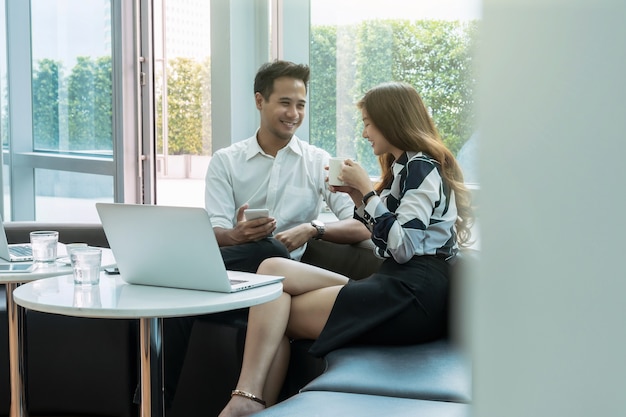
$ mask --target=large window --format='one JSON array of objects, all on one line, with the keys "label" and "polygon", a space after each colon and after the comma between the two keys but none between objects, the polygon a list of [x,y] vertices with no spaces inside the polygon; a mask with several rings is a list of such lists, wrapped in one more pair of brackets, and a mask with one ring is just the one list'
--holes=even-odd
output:
[{"label": "large window", "polygon": [[[53,2],[46,0],[31,0],[33,151],[51,156],[55,153],[71,155],[113,159],[112,113],[112,82],[111,5],[109,0],[69,0]],[[98,175],[46,169],[35,169],[36,219],[44,221],[95,218],[92,204],[96,201],[113,201],[113,176]]]},{"label": "large window", "polygon": [[4,217],[13,220],[69,221],[78,220],[97,220],[94,201],[113,201],[114,197],[111,0],[66,0],[60,1],[38,0],[25,1],[5,0],[2,9],[8,12],[2,23],[6,25],[7,63],[8,70],[2,70],[2,137],[3,159]]},{"label": "large window", "polygon": [[35,151],[74,152],[83,154],[112,156],[113,143],[112,132],[112,68],[110,0],[67,0],[60,2],[52,2],[48,0],[31,0],[32,52],[32,83],[33,147]]},{"label": "large window", "polygon": [[366,90],[381,82],[392,81],[405,81],[416,87],[429,109],[447,146],[454,154],[458,153],[474,133],[473,95],[475,82],[472,72],[473,54],[480,9],[478,1],[455,0],[406,2],[401,0],[388,0],[383,3],[370,0],[341,1],[311,0],[310,55],[311,76],[310,89],[310,141],[337,156],[354,158],[363,164],[374,178],[378,175],[379,165],[368,143],[361,136],[362,128],[361,115],[354,105]]},{"label": "large window", "polygon": [[155,95],[156,99],[156,203],[162,205],[193,206],[204,207],[204,178],[212,150],[211,133],[211,107],[210,0],[155,0],[154,7]]},{"label": "large window", "polygon": [[7,146],[8,142],[8,103],[7,78],[6,23],[5,11],[6,5],[4,0],[0,0],[0,143],[2,152],[0,152],[0,176],[2,189],[0,193],[0,214],[8,211],[8,202],[10,198],[9,175],[8,164],[4,164],[4,150]]},{"label": "large window", "polygon": [[98,201],[204,206],[204,175],[213,151],[253,135],[260,120],[254,104],[252,86],[257,67],[270,59],[279,58],[311,65],[308,116],[296,134],[336,156],[352,157],[365,165],[373,177],[378,175],[378,163],[361,135],[361,121],[355,103],[367,89],[382,81],[401,80],[415,85],[428,105],[447,145],[461,159],[470,154],[474,133],[472,56],[480,10],[478,0],[387,0],[382,3],[375,0],[240,0],[0,0],[0,136],[2,143],[0,211],[5,220],[76,221],[98,221],[94,203]]}]

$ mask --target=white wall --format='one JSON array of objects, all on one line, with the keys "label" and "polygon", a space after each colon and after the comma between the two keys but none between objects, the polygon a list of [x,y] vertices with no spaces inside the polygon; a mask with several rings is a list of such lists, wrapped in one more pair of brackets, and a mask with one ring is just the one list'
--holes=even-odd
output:
[{"label": "white wall", "polygon": [[482,417],[626,416],[626,314],[626,175],[623,168],[626,150],[626,3],[622,0],[484,0],[484,40],[479,58],[481,141],[480,158],[482,259],[475,272],[469,297],[471,346],[475,361],[474,415]]}]

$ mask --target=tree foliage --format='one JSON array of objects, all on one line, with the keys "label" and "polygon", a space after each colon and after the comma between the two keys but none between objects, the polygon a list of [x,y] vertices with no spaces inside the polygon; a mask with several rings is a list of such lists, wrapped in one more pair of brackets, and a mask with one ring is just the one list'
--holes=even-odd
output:
[{"label": "tree foliage", "polygon": [[311,142],[337,156],[336,147],[337,132],[336,127],[336,103],[337,85],[335,81],[336,67],[336,27],[318,27],[311,35],[311,43],[317,47],[310,49],[311,72],[316,75],[310,78],[309,89],[310,104],[309,111],[311,118],[310,128]]},{"label": "tree foliage", "polygon": [[[167,70],[167,148],[169,154],[190,154],[197,155],[208,154],[211,148],[210,109],[210,61],[198,62],[190,58],[175,58],[168,61]],[[163,124],[161,118],[157,118],[157,129],[159,133],[158,150],[162,152],[164,147],[163,136]],[[160,115],[163,111],[163,96],[160,95],[157,100],[157,106]]]},{"label": "tree foliage", "polygon": [[[311,142],[335,155],[357,158],[373,176],[379,172],[378,163],[368,143],[361,137],[362,127],[361,116],[354,103],[370,88],[385,81],[405,81],[416,87],[428,107],[448,148],[455,154],[474,132],[473,97],[475,82],[472,71],[472,61],[477,22],[374,20],[346,26],[312,26],[311,31],[310,65],[312,75],[309,86]],[[33,72],[33,113],[35,145],[40,149],[63,150],[112,150],[112,101],[111,58],[80,57],[66,77],[61,62],[46,59],[40,60]],[[202,62],[187,58],[176,58],[168,61],[166,70],[167,82],[167,148],[169,154],[209,154],[211,150],[210,60]],[[162,118],[157,117],[157,150],[162,153],[164,144]],[[157,113],[162,114],[164,106],[157,81]]]},{"label": "tree foliage", "polygon": [[39,62],[38,70],[34,73],[32,82],[33,100],[33,132],[35,140],[35,146],[38,148],[51,149],[59,149],[59,124],[60,102],[59,94],[62,89],[63,78],[61,64],[49,59],[44,59]]},{"label": "tree foliage", "polygon": [[[346,26],[312,26],[311,51],[311,142],[334,154],[357,158],[373,175],[379,172],[378,164],[367,141],[361,138],[361,116],[354,103],[370,88],[385,81],[406,81],[416,88],[429,108],[447,147],[455,154],[469,138],[474,130],[473,96],[475,83],[472,71],[472,60],[477,23],[424,20],[419,21],[389,20],[374,20]],[[346,125],[351,125],[351,129],[346,129]]]},{"label": "tree foliage", "polygon": [[78,57],[75,65],[65,78],[62,63],[47,59],[40,60],[33,72],[32,90],[33,94],[33,131],[35,148],[43,150],[72,151],[112,151],[112,98],[111,57],[103,57],[95,59],[87,57]]}]

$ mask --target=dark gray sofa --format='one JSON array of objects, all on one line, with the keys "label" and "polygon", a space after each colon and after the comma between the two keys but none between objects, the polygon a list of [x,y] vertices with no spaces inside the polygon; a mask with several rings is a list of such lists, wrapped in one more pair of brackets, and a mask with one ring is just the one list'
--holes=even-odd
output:
[{"label": "dark gray sofa", "polygon": [[[285,401],[264,411],[260,416],[315,415],[387,415],[468,416],[471,390],[469,361],[449,338],[428,344],[403,347],[348,347],[332,353],[325,359],[318,359],[308,355],[309,340],[292,342],[292,359],[281,398]],[[138,379],[137,322],[130,320],[107,320],[75,318],[27,311],[27,400],[31,417],[44,416],[136,416],[139,408],[131,401]],[[230,392],[237,380],[245,338],[246,319],[245,310],[204,317],[195,322],[177,393],[167,417],[215,416],[228,400]],[[302,261],[328,268],[358,279],[368,275],[380,265],[368,245],[338,245],[320,241],[311,241]],[[59,230],[62,243],[85,242],[92,245],[109,247],[100,224],[46,224],[27,222],[7,222],[5,226],[9,242],[28,242],[28,231],[36,229]],[[5,294],[1,288],[0,296],[0,416],[9,415],[9,386]]]},{"label": "dark gray sofa", "polygon": [[470,362],[463,352],[447,340],[438,341],[412,346],[357,346],[343,348],[326,355],[327,367],[323,374],[302,388],[300,393],[254,416],[260,417],[315,416],[411,416],[434,417],[468,417],[470,413],[471,389]]}]

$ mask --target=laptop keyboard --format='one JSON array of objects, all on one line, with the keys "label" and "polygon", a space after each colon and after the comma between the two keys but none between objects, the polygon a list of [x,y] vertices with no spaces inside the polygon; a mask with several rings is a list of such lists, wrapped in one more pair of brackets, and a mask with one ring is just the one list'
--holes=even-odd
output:
[{"label": "laptop keyboard", "polygon": [[9,247],[9,251],[13,254],[19,256],[32,256],[32,247],[29,245],[16,245],[18,246],[13,246]]}]

